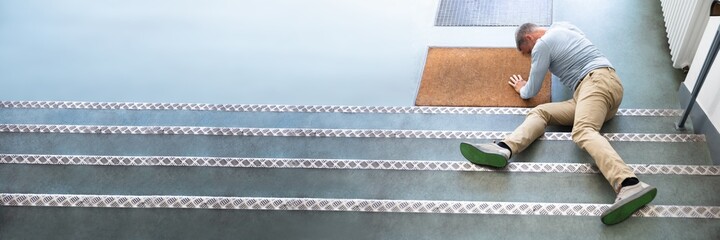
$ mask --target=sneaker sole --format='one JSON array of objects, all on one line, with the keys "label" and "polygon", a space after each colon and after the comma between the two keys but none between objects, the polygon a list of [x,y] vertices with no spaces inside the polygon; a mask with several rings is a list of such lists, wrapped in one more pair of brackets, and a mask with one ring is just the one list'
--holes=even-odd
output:
[{"label": "sneaker sole", "polygon": [[502,155],[496,154],[486,153],[467,143],[460,143],[460,150],[463,156],[469,161],[475,164],[486,166],[489,166],[497,168],[502,168],[506,166],[508,162]]},{"label": "sneaker sole", "polygon": [[639,193],[641,195],[634,199],[629,200],[627,203],[623,204],[618,207],[614,209],[609,209],[602,215],[601,219],[604,224],[609,225],[613,225],[621,222],[631,217],[633,213],[652,201],[655,197],[657,193],[657,189],[655,187],[651,187]]}]

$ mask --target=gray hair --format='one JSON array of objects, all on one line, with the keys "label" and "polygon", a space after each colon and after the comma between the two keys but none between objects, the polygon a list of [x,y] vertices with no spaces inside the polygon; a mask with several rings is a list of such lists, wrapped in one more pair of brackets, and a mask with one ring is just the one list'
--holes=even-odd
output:
[{"label": "gray hair", "polygon": [[516,45],[518,50],[520,50],[520,46],[524,44],[526,42],[525,37],[527,35],[533,32],[537,29],[538,25],[537,25],[533,23],[527,23],[523,24],[519,27],[518,28],[516,32]]}]

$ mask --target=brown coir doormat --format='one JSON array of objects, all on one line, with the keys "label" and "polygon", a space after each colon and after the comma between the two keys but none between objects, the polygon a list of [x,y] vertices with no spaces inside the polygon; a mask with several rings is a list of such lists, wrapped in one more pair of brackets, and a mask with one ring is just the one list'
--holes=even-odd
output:
[{"label": "brown coir doormat", "polygon": [[546,74],[541,90],[536,96],[528,100],[521,99],[518,94],[508,83],[512,74],[520,74],[526,81],[530,67],[530,58],[522,55],[514,48],[430,48],[415,104],[419,106],[472,106],[495,107],[531,107],[551,101],[551,84],[550,73]]}]

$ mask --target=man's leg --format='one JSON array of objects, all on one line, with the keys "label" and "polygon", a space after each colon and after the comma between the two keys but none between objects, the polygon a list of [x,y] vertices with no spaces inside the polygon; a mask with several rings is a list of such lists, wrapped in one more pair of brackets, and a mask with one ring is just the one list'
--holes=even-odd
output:
[{"label": "man's leg", "polygon": [[581,83],[576,92],[574,97],[577,103],[572,133],[573,141],[581,148],[587,151],[595,161],[599,168],[615,191],[619,190],[621,182],[627,178],[635,178],[636,176],[632,171],[624,162],[610,144],[606,138],[599,133],[599,131],[606,120],[611,119],[615,114],[622,100],[623,90],[618,78],[605,69],[600,69],[590,73]]},{"label": "man's leg", "polygon": [[569,126],[573,124],[576,104],[574,99],[561,102],[543,104],[536,107],[530,111],[523,123],[519,126],[501,142],[505,143],[512,151],[512,156],[526,149],[531,143],[544,134],[546,126],[551,125],[558,125]]},{"label": "man's leg", "polygon": [[547,125],[572,125],[575,105],[574,99],[562,102],[543,104],[531,110],[525,120],[514,132],[509,135],[500,144],[483,144],[461,143],[460,148],[462,155],[468,160],[476,164],[500,168],[506,166],[510,157],[522,151],[536,139],[543,134]]},{"label": "man's leg", "polygon": [[606,224],[616,224],[628,218],[637,210],[654,199],[657,192],[655,188],[639,181],[631,170],[612,147],[606,138],[601,135],[599,131],[605,121],[611,119],[615,114],[622,100],[623,90],[619,79],[612,69],[599,69],[592,72],[585,78],[576,91],[575,96],[577,103],[575,118],[572,134],[573,140],[580,147],[588,152],[595,161],[600,170],[618,194],[615,203],[606,211],[602,215],[601,221]]}]

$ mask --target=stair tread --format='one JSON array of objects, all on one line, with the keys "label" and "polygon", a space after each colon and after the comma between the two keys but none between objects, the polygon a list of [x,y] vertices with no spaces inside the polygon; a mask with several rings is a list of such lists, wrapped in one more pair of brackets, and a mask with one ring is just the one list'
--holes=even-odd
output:
[{"label": "stair tread", "polygon": [[[510,162],[506,167],[500,169],[477,165],[468,161],[440,160],[431,161],[425,160],[384,160],[350,159],[284,158],[241,158],[219,157],[167,156],[131,156],[63,155],[10,154],[0,154],[0,164],[27,164],[83,166],[87,165],[100,166],[156,166],[254,168],[309,169],[375,170],[433,171],[480,172],[538,173],[574,173],[597,174],[601,172],[595,164],[583,163]],[[708,165],[628,164],[635,174],[688,175],[720,176],[720,166]]]},{"label": "stair tread", "polygon": [[565,239],[569,236],[580,236],[584,239],[704,239],[720,236],[719,219],[656,218],[632,218],[610,229],[601,223],[599,217],[525,216],[493,215],[363,213],[343,212],[218,210],[152,209],[71,208],[23,207],[19,208],[3,208],[3,214],[14,220],[4,222],[4,234],[11,236],[22,236],[26,239],[74,238],[95,239],[121,238],[126,239],[225,239],[246,236],[261,239],[467,239],[486,238],[490,239],[521,238]]},{"label": "stair tread", "polygon": [[[535,202],[597,203],[611,203],[616,195],[601,174],[473,172],[367,170],[222,168],[210,167],[128,167],[106,166],[56,166],[44,165],[0,164],[0,180],[8,184],[1,187],[0,192],[67,194],[111,194],[144,195],[152,194],[171,195],[274,197],[292,197],[398,199]],[[666,175],[639,175],[641,180],[659,188],[660,193],[653,203],[663,205],[720,205],[720,195],[706,193],[720,191],[720,176]]]},{"label": "stair tread", "polygon": [[[387,113],[283,112],[245,112],[199,111],[141,110],[107,110],[85,109],[0,109],[0,122],[8,124],[55,124],[153,126],[196,126],[274,128],[349,128],[372,129],[421,129],[444,130],[480,130],[511,131],[523,122],[525,114],[427,114],[405,113]],[[621,115],[605,123],[601,132],[644,132],[677,133],[674,126],[680,117],[672,115],[662,117]],[[569,131],[570,127],[548,127],[552,131]],[[688,126],[689,133],[693,126]]]},{"label": "stair tread", "polygon": [[[459,145],[462,141],[481,142],[490,142],[490,140],[382,138],[277,137],[210,136],[198,135],[148,135],[100,134],[3,133],[0,137],[0,153],[9,154],[97,155],[166,156],[250,157],[358,159],[417,160],[465,160],[459,152]],[[628,164],[665,164],[712,165],[706,143],[701,142],[609,142]],[[514,162],[579,163],[594,163],[593,159],[571,141],[536,141],[523,152],[512,157]]]}]

